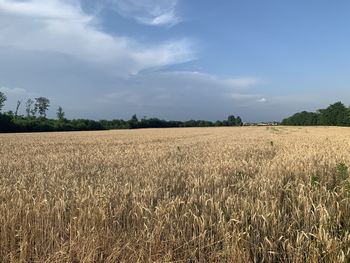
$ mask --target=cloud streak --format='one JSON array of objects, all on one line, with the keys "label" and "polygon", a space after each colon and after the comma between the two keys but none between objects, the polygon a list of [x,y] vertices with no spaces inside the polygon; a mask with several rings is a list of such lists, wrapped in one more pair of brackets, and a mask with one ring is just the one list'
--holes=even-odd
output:
[{"label": "cloud streak", "polygon": [[109,0],[108,3],[112,3],[115,10],[120,14],[127,17],[130,17],[142,24],[153,26],[173,26],[179,23],[182,19],[178,16],[176,12],[177,0]]}]

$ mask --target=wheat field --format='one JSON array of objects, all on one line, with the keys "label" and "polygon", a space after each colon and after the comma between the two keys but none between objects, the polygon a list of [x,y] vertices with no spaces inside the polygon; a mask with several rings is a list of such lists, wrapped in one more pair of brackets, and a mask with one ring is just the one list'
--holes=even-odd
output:
[{"label": "wheat field", "polygon": [[249,127],[233,128],[198,128],[35,134],[0,134],[0,262],[350,262],[350,191],[347,167],[350,163],[350,128]]}]

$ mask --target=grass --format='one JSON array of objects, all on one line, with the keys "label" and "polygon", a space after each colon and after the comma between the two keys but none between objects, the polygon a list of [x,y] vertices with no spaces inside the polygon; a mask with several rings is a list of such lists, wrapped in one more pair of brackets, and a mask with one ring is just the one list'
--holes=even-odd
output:
[{"label": "grass", "polygon": [[350,160],[348,152],[350,141],[350,129],[342,128],[285,128],[283,133],[271,131],[262,127],[240,128],[163,129],[151,130],[32,134],[0,134],[0,262],[350,262],[350,212],[348,167]]}]

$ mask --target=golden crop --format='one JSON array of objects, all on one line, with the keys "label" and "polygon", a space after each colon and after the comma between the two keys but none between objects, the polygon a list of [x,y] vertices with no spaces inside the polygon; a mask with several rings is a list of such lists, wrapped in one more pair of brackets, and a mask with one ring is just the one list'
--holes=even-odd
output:
[{"label": "golden crop", "polygon": [[[214,128],[160,129],[96,132],[28,134],[0,134],[0,262],[350,262],[350,186],[345,165],[350,165],[350,128],[247,127],[243,128]],[[339,171],[342,162],[343,172]]]}]

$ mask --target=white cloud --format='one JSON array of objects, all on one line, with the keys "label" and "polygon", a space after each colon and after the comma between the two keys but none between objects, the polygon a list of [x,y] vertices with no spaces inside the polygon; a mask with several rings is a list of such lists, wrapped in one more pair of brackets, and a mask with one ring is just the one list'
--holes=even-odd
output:
[{"label": "white cloud", "polygon": [[63,19],[89,20],[89,17],[84,15],[77,4],[77,2],[71,1],[71,3],[69,4],[59,0],[30,0],[26,1],[10,0],[0,0],[0,9],[2,12],[14,14],[20,16],[25,16],[35,18]]},{"label": "white cloud", "polygon": [[77,1],[55,0],[34,0],[20,1],[0,0],[0,46],[7,46],[25,50],[48,51],[66,54],[77,58],[113,69],[116,74],[121,75],[135,74],[142,70],[190,61],[194,58],[191,41],[187,39],[174,40],[150,46],[146,44],[125,36],[117,36],[105,33],[99,29],[99,24],[95,17],[91,16],[84,12]]},{"label": "white cloud", "polygon": [[267,101],[267,99],[266,98],[262,98],[257,101],[261,103],[266,103]]},{"label": "white cloud", "polygon": [[159,26],[172,26],[182,21],[176,12],[177,0],[106,0],[110,3],[113,3],[116,11],[123,16],[132,17],[140,23],[148,25]]}]

